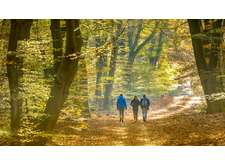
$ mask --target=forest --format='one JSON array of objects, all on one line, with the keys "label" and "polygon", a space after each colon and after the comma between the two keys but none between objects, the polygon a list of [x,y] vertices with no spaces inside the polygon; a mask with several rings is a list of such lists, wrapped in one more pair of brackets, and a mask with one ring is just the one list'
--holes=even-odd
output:
[{"label": "forest", "polygon": [[[90,19],[0,19],[0,145],[59,146],[87,146],[118,145],[122,146],[163,145],[225,145],[225,46],[224,41],[225,23],[224,19]],[[138,121],[134,122],[132,109],[130,102],[136,96],[140,99],[145,94],[150,100],[150,108],[148,112],[148,119],[146,123],[142,121],[141,108],[138,113]],[[124,113],[124,123],[120,123],[117,107],[117,98],[121,93],[126,98],[127,108]]]}]

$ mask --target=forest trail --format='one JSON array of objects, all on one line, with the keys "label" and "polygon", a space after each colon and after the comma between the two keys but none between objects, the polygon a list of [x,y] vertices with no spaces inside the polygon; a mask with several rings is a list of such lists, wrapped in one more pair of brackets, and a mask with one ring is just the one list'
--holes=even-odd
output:
[{"label": "forest trail", "polygon": [[[119,123],[117,114],[109,115],[92,115],[92,119],[87,122],[81,121],[78,125],[72,124],[71,122],[65,123],[59,123],[56,129],[57,133],[48,145],[117,145],[124,146],[136,145],[140,146],[145,145],[225,145],[225,113],[208,114],[201,112],[197,112],[201,97],[196,97],[180,96],[182,97],[165,98],[163,98],[158,102],[153,103],[152,107],[148,113],[149,119],[147,123],[143,123],[142,120],[141,110],[139,110],[139,121],[135,123],[133,122],[133,118],[131,110],[126,111],[125,119],[125,123]],[[76,127],[79,125],[79,128]]]}]

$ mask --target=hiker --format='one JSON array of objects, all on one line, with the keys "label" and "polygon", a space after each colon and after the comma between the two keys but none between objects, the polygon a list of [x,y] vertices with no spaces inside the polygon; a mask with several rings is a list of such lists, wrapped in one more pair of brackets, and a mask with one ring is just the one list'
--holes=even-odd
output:
[{"label": "hiker", "polygon": [[143,117],[143,121],[146,122],[147,120],[147,113],[149,109],[150,103],[149,99],[145,96],[147,95],[143,95],[143,97],[140,102],[142,110]]},{"label": "hiker", "polygon": [[127,109],[126,99],[125,98],[121,93],[117,100],[117,108],[119,112],[120,118],[120,122],[124,122],[124,110]]},{"label": "hiker", "polygon": [[138,110],[140,103],[140,102],[137,96],[134,96],[134,98],[131,102],[130,104],[132,107],[133,111],[134,121],[137,122],[138,118]]}]

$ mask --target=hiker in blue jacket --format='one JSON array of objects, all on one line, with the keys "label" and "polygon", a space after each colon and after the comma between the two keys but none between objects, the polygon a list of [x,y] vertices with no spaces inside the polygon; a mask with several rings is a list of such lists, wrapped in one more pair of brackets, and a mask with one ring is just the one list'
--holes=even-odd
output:
[{"label": "hiker in blue jacket", "polygon": [[126,99],[125,98],[121,93],[117,100],[117,108],[119,112],[120,118],[120,122],[124,122],[124,110],[127,109]]}]

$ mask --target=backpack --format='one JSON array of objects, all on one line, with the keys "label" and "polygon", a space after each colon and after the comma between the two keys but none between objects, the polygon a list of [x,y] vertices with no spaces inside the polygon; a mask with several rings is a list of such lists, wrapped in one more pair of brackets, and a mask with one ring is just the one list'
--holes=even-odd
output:
[{"label": "backpack", "polygon": [[143,98],[141,102],[141,106],[145,107],[149,107],[149,100],[147,98]]}]

